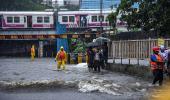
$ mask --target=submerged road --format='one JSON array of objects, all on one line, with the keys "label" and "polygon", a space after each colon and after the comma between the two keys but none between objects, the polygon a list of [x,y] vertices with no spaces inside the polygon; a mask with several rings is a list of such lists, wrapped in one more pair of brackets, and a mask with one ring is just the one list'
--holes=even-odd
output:
[{"label": "submerged road", "polygon": [[56,71],[56,63],[53,58],[49,58],[35,59],[35,61],[31,61],[27,58],[0,58],[0,100],[73,100],[71,99],[78,100],[142,100],[146,98],[149,94],[150,87],[149,82],[141,80],[138,78],[123,74],[117,73],[112,72],[104,70],[100,73],[89,72],[85,63],[72,65],[66,65],[66,71]]}]

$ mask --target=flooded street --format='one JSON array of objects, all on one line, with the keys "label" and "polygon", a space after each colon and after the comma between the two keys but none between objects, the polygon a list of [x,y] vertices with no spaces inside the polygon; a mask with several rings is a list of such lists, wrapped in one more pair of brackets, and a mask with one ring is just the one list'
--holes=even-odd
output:
[{"label": "flooded street", "polygon": [[0,0],[0,100],[170,100],[170,0]]},{"label": "flooded street", "polygon": [[53,59],[49,58],[37,59],[33,62],[26,58],[12,58],[8,59],[2,58],[0,60],[0,90],[1,88],[0,96],[0,100],[48,100],[68,100],[72,99],[77,100],[130,100],[141,100],[145,99],[148,95],[149,88],[149,82],[145,81],[139,79],[128,75],[117,73],[112,72],[104,70],[103,69],[101,73],[91,72],[88,71],[86,63],[77,64],[73,65],[66,65],[66,71],[56,71],[56,63]]},{"label": "flooded street", "polygon": [[78,90],[72,89],[57,89],[53,90],[26,90],[26,91],[24,90],[8,92],[0,92],[0,97],[1,97],[0,99],[3,100],[137,100],[141,98],[141,100],[143,100],[142,97],[138,96],[133,96],[135,97],[130,96],[126,97],[128,96],[114,96],[109,94],[96,92],[84,93],[76,91]]}]

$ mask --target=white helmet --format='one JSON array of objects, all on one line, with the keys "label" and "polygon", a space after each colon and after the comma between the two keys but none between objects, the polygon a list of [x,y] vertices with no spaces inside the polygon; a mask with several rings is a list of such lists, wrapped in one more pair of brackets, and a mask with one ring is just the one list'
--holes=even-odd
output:
[{"label": "white helmet", "polygon": [[164,45],[161,45],[160,48],[162,50],[166,49],[165,48]]}]

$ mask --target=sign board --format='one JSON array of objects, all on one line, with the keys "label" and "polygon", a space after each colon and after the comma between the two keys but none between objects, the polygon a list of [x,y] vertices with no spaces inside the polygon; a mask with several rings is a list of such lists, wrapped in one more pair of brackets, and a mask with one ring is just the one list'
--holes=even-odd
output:
[{"label": "sign board", "polygon": [[4,35],[0,34],[0,40],[11,40],[24,39],[22,40],[27,39],[36,39],[41,40],[50,39],[65,38],[90,38],[95,36],[95,37],[99,36],[98,32],[97,34],[87,33],[83,33],[85,34],[55,34],[43,35],[45,34],[39,35],[41,34],[33,35]]},{"label": "sign board", "polygon": [[163,45],[164,47],[165,41],[163,38],[158,38],[158,46],[159,46]]}]

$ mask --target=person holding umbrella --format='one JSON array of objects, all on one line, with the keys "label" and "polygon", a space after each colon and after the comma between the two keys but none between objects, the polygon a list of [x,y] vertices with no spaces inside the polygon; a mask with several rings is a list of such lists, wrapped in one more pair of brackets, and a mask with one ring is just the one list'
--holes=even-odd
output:
[{"label": "person holding umbrella", "polygon": [[104,64],[105,68],[107,68],[108,56],[108,49],[107,42],[104,42],[103,49],[103,54]]},{"label": "person holding umbrella", "polygon": [[89,71],[93,70],[94,62],[94,55],[95,55],[93,50],[92,49],[91,45],[89,48],[88,46],[87,53],[88,58],[87,62]]}]

